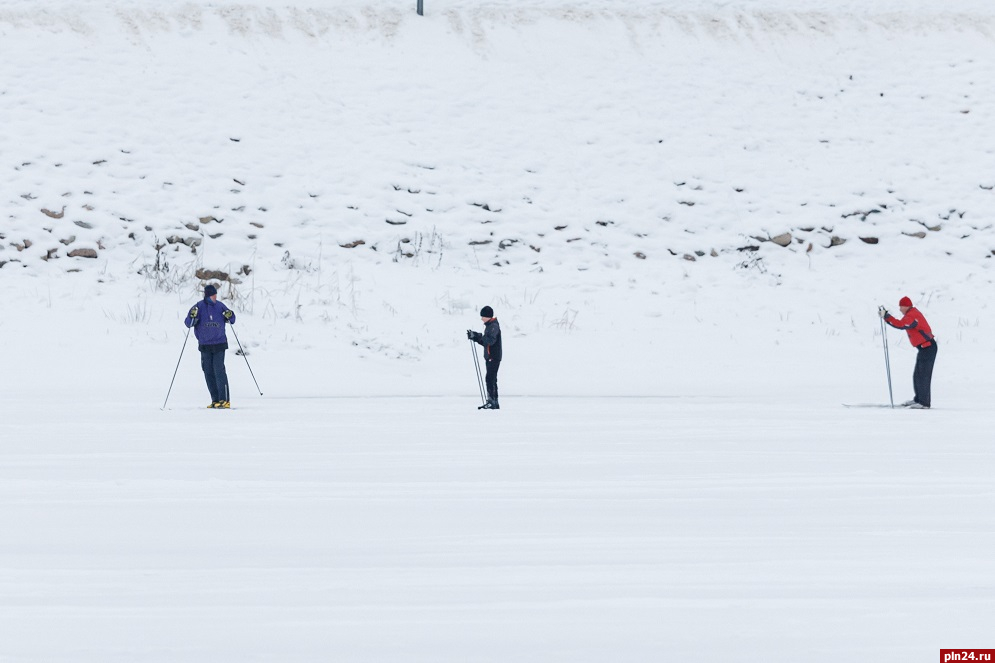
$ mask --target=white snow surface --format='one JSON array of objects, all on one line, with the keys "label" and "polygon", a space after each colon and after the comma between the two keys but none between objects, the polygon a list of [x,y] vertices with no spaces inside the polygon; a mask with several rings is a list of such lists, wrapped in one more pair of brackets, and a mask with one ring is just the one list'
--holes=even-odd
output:
[{"label": "white snow surface", "polygon": [[[991,646],[995,593],[995,524],[991,259],[995,246],[995,6],[986,1],[679,0],[484,2],[426,0],[423,18],[409,1],[258,3],[8,0],[0,6],[0,344],[0,661],[927,661],[941,648]],[[915,300],[940,339],[931,412],[841,406],[889,402],[878,304],[894,309],[903,294]],[[227,360],[234,410],[210,411],[195,346],[181,321],[208,281],[197,270],[224,271],[220,297],[239,314]],[[503,329],[502,410],[481,413],[466,334],[484,304],[493,306]],[[910,398],[914,348],[894,329],[887,336],[896,402]]]}]

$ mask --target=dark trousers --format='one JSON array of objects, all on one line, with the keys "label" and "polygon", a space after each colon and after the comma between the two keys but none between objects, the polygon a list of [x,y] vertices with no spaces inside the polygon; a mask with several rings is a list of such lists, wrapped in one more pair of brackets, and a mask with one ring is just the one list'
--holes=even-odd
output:
[{"label": "dark trousers", "polygon": [[223,348],[201,349],[202,367],[210,394],[213,402],[230,401],[227,375],[224,363],[225,353]]},{"label": "dark trousers", "polygon": [[486,368],[485,383],[489,400],[498,401],[498,395],[497,376],[500,365],[500,360],[486,360]]},{"label": "dark trousers", "polygon": [[937,345],[935,340],[927,347],[922,347],[918,348],[918,353],[914,370],[913,379],[914,386],[915,402],[928,407],[931,405],[931,379],[937,351]]}]

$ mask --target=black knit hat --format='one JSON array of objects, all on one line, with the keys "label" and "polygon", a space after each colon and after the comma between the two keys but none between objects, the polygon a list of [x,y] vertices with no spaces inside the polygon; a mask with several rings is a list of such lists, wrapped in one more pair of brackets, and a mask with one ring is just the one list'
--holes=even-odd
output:
[{"label": "black knit hat", "polygon": [[490,306],[486,306],[481,309],[480,314],[481,317],[490,318],[494,317],[493,310]]},{"label": "black knit hat", "polygon": [[204,294],[206,298],[213,296],[217,294],[217,288],[212,284],[210,284],[205,287]]}]

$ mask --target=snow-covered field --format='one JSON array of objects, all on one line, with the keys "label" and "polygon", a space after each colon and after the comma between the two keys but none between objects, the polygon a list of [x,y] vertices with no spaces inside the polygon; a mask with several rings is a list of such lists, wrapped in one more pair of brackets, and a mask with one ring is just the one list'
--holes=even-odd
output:
[{"label": "snow-covered field", "polygon": [[[995,202],[995,10],[986,2],[679,1],[482,3],[427,0],[424,18],[407,2],[182,3],[6,1],[0,9],[0,340],[0,661],[287,661],[934,660],[940,647],[990,647],[995,600],[995,455],[990,446],[995,365],[990,304]],[[888,402],[877,304],[895,309],[902,294],[919,303],[940,340],[932,412],[845,408],[841,404]],[[195,345],[184,343],[183,316],[206,280],[218,278],[264,396],[258,393],[242,357],[228,353],[234,411],[209,411]],[[479,412],[466,335],[484,303],[494,306],[505,336],[501,412]],[[896,402],[909,398],[914,353],[901,333],[889,333]],[[182,347],[184,352],[167,408],[160,410]]]},{"label": "snow-covered field", "polygon": [[763,398],[509,398],[503,410],[483,418],[470,398],[259,399],[227,414],[180,407],[166,412],[96,395],[52,413],[25,401],[13,401],[28,417],[7,425],[0,481],[0,528],[5,533],[0,578],[0,648],[5,660],[184,661],[295,660],[419,661],[730,660],[934,660],[940,646],[980,646],[990,639],[992,604],[991,452],[986,431],[963,424],[971,412],[938,410],[910,424],[907,412],[861,411],[843,416],[835,405],[772,405]]}]

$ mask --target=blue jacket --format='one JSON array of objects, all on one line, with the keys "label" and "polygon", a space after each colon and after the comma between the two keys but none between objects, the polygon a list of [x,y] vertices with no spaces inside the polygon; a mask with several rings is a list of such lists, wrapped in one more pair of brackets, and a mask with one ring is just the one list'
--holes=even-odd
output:
[{"label": "blue jacket", "polygon": [[[195,307],[198,311],[196,319],[190,317],[189,311],[183,323],[188,327],[194,327],[196,337],[201,348],[205,346],[216,346],[223,345],[227,350],[227,340],[224,326],[226,321],[223,316],[224,312],[229,310],[227,306],[219,301],[215,301],[205,298],[198,302]],[[231,317],[227,322],[234,325],[236,319],[233,313]]]}]

